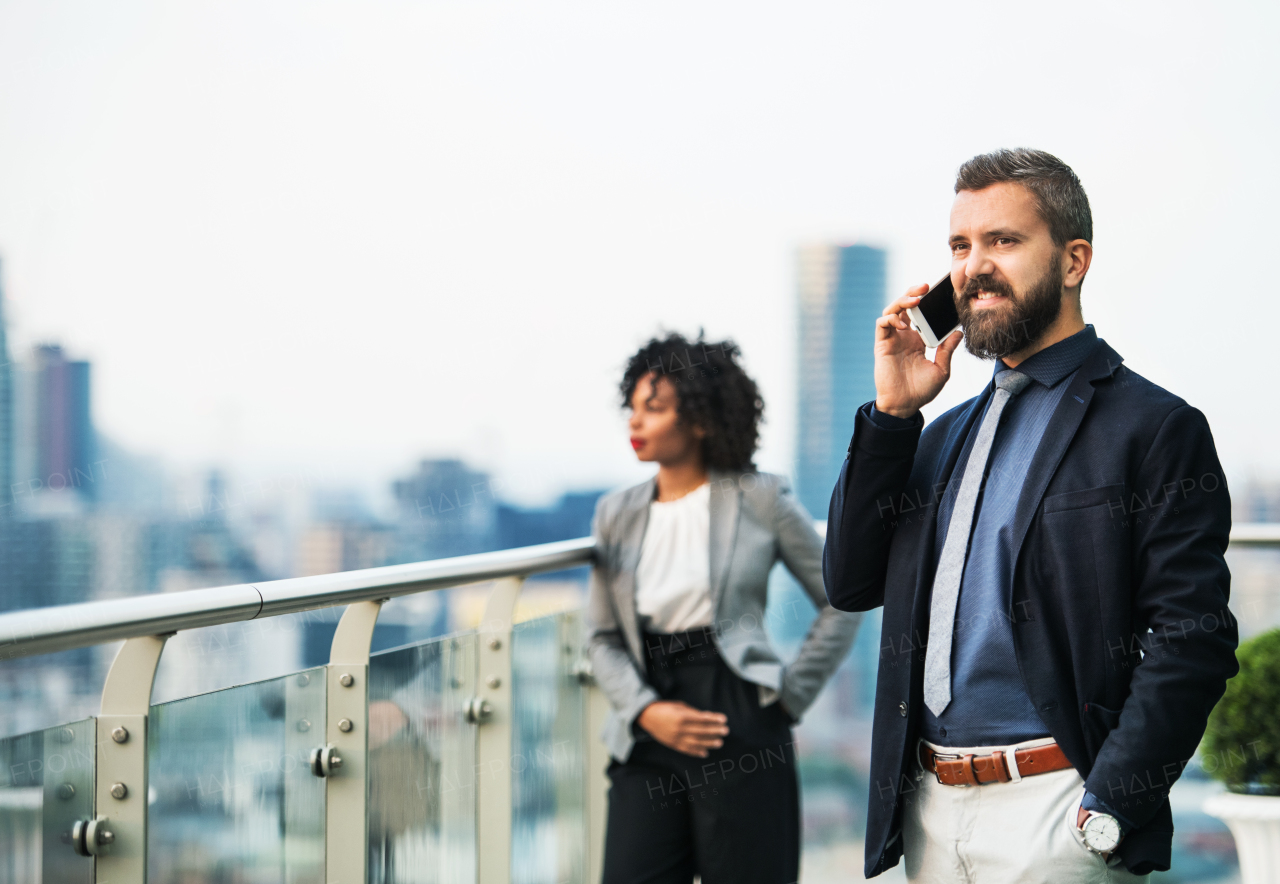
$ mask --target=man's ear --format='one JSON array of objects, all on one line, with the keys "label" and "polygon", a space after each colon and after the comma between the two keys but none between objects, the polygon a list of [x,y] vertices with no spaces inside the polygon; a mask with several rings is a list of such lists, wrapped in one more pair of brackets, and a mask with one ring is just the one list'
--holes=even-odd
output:
[{"label": "man's ear", "polygon": [[1064,274],[1063,284],[1064,288],[1071,289],[1079,287],[1083,281],[1090,267],[1093,253],[1092,245],[1087,240],[1077,239],[1067,243],[1065,249]]}]

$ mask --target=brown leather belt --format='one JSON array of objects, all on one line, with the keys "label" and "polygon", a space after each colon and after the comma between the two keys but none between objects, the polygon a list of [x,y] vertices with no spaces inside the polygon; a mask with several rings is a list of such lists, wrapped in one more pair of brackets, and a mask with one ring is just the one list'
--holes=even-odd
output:
[{"label": "brown leather belt", "polygon": [[[961,755],[936,752],[922,742],[920,746],[920,760],[925,770],[935,774],[940,784],[957,786],[968,785],[974,786],[992,782],[1009,782],[1015,779],[1008,767],[1008,753],[1002,750],[986,755]],[[1029,748],[1017,749],[1014,753],[1018,779],[1068,768],[1072,766],[1056,742]]]}]

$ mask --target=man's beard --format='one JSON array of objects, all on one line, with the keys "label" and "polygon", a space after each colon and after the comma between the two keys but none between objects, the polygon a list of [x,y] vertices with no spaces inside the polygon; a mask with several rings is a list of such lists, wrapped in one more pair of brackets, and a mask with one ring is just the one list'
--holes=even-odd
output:
[{"label": "man's beard", "polygon": [[[1056,256],[1044,275],[1024,294],[1016,295],[1008,284],[989,276],[981,276],[970,279],[961,293],[956,296],[958,314],[963,328],[965,345],[969,352],[981,359],[1003,358],[1023,350],[1036,341],[1059,317],[1062,304],[1061,258]],[[981,309],[973,307],[972,298],[980,291],[1007,298],[1005,305]]]}]

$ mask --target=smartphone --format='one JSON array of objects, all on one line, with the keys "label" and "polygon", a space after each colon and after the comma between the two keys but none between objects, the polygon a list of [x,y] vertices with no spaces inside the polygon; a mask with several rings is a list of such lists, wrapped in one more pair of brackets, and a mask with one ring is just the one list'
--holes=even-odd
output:
[{"label": "smartphone", "polygon": [[949,273],[932,287],[921,299],[916,306],[908,308],[907,313],[912,323],[923,339],[927,347],[937,348],[960,324],[954,297],[954,290]]}]

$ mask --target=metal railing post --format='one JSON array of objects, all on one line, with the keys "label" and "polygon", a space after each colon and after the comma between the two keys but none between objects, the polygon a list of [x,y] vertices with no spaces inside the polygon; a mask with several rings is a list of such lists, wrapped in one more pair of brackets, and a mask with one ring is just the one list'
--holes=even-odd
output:
[{"label": "metal railing post", "polygon": [[104,683],[101,708],[96,724],[96,765],[93,819],[75,825],[71,833],[76,851],[95,856],[95,881],[113,884],[147,884],[148,717],[155,674],[167,635],[129,638],[118,651]]},{"label": "metal railing post", "polygon": [[326,676],[327,702],[325,737],[327,744],[313,751],[312,772],[325,777],[325,880],[331,884],[363,884],[367,880],[368,850],[367,804],[368,800],[367,743],[369,656],[374,629],[383,601],[360,601],[347,607],[335,632]]},{"label": "metal railing post", "polygon": [[513,729],[511,684],[512,678],[511,640],[514,609],[524,580],[521,576],[496,580],[489,596],[479,631],[477,698],[472,704],[481,711],[472,718],[479,723],[477,751],[477,884],[509,884],[511,878],[512,804],[511,762]]}]

